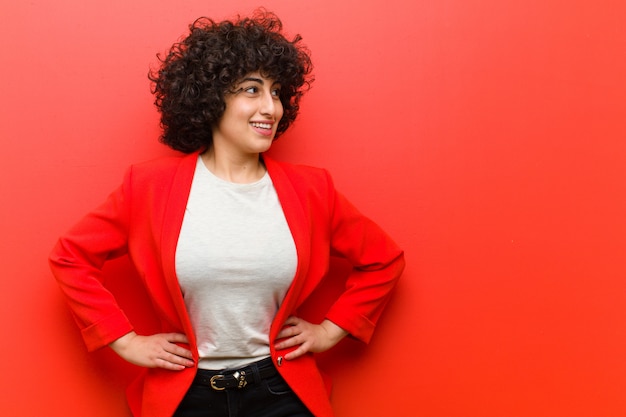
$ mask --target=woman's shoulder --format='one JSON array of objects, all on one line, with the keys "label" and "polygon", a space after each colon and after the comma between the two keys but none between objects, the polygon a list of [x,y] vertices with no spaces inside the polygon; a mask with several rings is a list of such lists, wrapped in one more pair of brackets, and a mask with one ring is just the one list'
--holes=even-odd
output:
[{"label": "woman's shoulder", "polygon": [[176,154],[166,155],[135,163],[130,167],[133,169],[149,171],[159,171],[178,168],[180,165],[190,161],[197,162],[198,153],[193,153],[191,154]]},{"label": "woman's shoulder", "polygon": [[336,191],[335,187],[329,172],[325,169],[308,165],[298,164],[272,160],[270,159],[265,161],[270,175],[277,190],[292,190],[304,200],[311,201],[329,201]]},{"label": "woman's shoulder", "polygon": [[303,164],[280,161],[264,157],[264,160],[271,174],[278,171],[281,172],[291,179],[307,181],[321,181],[328,182],[330,179],[330,174],[326,169]]},{"label": "woman's shoulder", "polygon": [[173,178],[176,173],[180,170],[186,171],[193,170],[197,161],[197,153],[192,154],[168,155],[130,165],[127,175],[131,176],[133,180],[148,181],[156,181]]}]

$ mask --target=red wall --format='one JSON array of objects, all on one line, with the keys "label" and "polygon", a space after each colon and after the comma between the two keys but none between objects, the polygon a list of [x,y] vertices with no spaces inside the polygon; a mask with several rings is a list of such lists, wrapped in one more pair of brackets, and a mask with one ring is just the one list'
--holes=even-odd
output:
[{"label": "red wall", "polygon": [[[626,415],[626,78],[626,4],[622,1],[495,0],[311,1],[267,0],[266,6],[280,15],[290,33],[300,32],[313,53],[318,81],[303,102],[302,116],[292,131],[276,143],[274,156],[330,168],[339,187],[366,213],[377,220],[405,248],[409,267],[370,347],[348,342],[323,361],[336,380],[333,402],[339,417],[384,416],[617,416]],[[229,2],[150,0],[92,2],[79,0],[36,1],[16,0],[1,3],[3,51],[1,63],[0,136],[2,141],[0,226],[2,335],[0,416],[128,416],[121,389],[134,371],[106,351],[88,355],[47,267],[47,255],[57,237],[118,184],[127,165],[169,152],[157,143],[158,121],[145,75],[156,54],[184,33],[188,23],[203,14],[219,18],[252,11],[256,2],[240,0]]]}]

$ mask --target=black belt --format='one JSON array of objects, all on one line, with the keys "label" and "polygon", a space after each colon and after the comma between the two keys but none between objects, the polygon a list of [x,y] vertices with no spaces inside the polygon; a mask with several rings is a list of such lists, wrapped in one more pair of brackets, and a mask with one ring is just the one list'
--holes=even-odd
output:
[{"label": "black belt", "polygon": [[[215,371],[199,369],[193,383],[210,387],[215,390],[219,391],[227,389],[241,389],[250,384],[254,384],[256,379],[254,369],[249,365],[240,369]],[[271,357],[257,362],[258,376],[261,380],[272,377],[278,373],[272,362]]]}]

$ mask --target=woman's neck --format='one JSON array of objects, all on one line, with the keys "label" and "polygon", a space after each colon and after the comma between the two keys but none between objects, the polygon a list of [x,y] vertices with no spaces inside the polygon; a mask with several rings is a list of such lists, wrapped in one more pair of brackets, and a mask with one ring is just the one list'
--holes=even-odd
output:
[{"label": "woman's neck", "polygon": [[215,148],[210,148],[201,155],[202,160],[207,169],[215,175],[223,180],[235,183],[250,183],[255,182],[261,179],[266,171],[259,154],[241,155],[234,157],[225,153],[216,152]]}]

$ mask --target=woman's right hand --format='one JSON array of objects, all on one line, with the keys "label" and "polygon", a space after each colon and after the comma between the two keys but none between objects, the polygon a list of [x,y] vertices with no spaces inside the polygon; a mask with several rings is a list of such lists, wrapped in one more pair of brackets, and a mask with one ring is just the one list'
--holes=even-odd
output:
[{"label": "woman's right hand", "polygon": [[133,331],[116,340],[109,345],[120,357],[133,364],[145,367],[156,368],[156,367],[171,370],[182,370],[188,367],[194,366],[192,352],[189,350],[177,345],[176,343],[190,343],[184,334],[176,333],[169,333],[157,334],[149,336],[140,336]]}]

